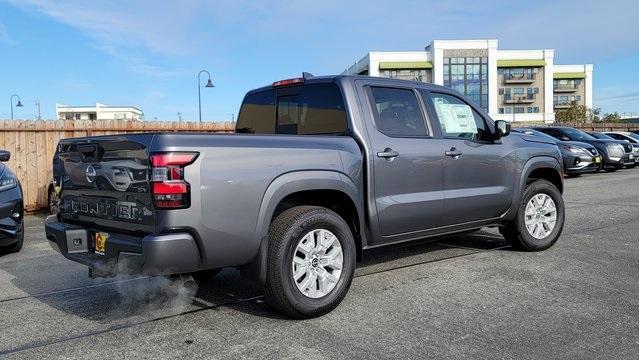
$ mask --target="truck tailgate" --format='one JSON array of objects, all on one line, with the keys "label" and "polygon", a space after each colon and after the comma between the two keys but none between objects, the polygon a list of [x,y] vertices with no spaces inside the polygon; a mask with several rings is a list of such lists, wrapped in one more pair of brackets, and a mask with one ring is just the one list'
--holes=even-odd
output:
[{"label": "truck tailgate", "polygon": [[54,168],[54,179],[61,185],[60,202],[60,216],[64,221],[79,223],[97,228],[107,228],[116,229],[121,232],[142,233],[149,233],[153,231],[154,221],[154,209],[150,189],[150,180],[149,147],[155,135],[151,134],[119,135],[60,140],[54,159],[59,165]]}]

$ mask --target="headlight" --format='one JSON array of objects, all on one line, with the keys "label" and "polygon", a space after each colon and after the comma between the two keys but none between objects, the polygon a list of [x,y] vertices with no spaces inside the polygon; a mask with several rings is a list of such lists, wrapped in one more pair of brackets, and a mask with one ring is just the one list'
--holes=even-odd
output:
[{"label": "headlight", "polygon": [[13,174],[5,169],[4,173],[0,179],[0,191],[3,191],[8,190],[17,186],[18,181],[14,174]]},{"label": "headlight", "polygon": [[566,151],[577,154],[581,154],[585,153],[589,155],[591,154],[585,149],[581,147],[570,145],[563,145],[562,148]]},{"label": "headlight", "polygon": [[608,156],[611,158],[622,158],[624,155],[624,151],[625,153],[623,146],[619,144],[608,144],[607,143],[606,148],[608,152]]}]

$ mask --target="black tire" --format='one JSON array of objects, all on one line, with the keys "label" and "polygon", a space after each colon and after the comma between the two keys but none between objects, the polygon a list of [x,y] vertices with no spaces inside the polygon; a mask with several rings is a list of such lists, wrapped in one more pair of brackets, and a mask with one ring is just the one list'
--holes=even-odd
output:
[{"label": "black tire", "polygon": [[[278,216],[270,225],[269,236],[265,296],[267,302],[278,311],[293,318],[309,318],[323,315],[336,308],[345,296],[352,282],[356,261],[356,248],[354,238],[348,225],[338,214],[326,208],[314,206],[298,206],[285,211]],[[311,298],[304,295],[297,287],[292,276],[292,261],[298,242],[309,232],[318,229],[325,229],[330,231],[338,238],[342,248],[343,258],[342,273],[334,288],[326,295],[320,298]]]},{"label": "black tire", "polygon": [[55,191],[55,187],[54,186],[50,186],[48,192],[48,200],[49,210],[51,214],[56,215],[59,213],[59,194]]},{"label": "black tire", "polygon": [[[565,208],[562,196],[558,189],[551,183],[545,180],[535,180],[527,185],[524,191],[518,210],[517,215],[514,221],[500,228],[500,231],[506,240],[510,241],[515,248],[527,251],[541,251],[550,248],[558,239],[562,232],[565,220]],[[525,224],[525,210],[526,206],[532,197],[541,193],[548,195],[554,202],[556,207],[557,215],[555,226],[548,236],[542,239],[538,239],[532,236],[528,231]]]},{"label": "black tire", "polygon": [[608,172],[615,172],[619,169],[616,167],[611,167],[609,168],[605,168],[605,171]]}]

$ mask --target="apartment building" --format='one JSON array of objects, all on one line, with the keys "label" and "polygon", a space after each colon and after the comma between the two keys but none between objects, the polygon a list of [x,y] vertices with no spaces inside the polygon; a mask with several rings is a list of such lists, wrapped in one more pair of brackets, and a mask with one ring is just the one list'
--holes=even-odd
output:
[{"label": "apartment building", "polygon": [[72,106],[60,104],[56,104],[56,112],[58,120],[139,120],[143,119],[143,111],[133,106],[112,106],[99,103],[96,103],[95,106]]},{"label": "apartment building", "polygon": [[422,51],[388,52],[370,52],[343,72],[347,74],[355,74],[386,77],[435,83],[449,87],[458,91],[487,111],[493,118],[519,122],[554,122],[555,111],[569,107],[574,103],[592,108],[592,64],[572,65],[554,65],[554,49],[524,50],[498,50],[498,40],[488,40],[434,40]]}]

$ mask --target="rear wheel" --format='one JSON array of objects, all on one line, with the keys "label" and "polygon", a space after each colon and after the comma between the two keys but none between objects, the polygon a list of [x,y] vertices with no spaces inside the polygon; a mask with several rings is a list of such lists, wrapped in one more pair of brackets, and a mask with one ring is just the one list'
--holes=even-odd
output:
[{"label": "rear wheel", "polygon": [[49,187],[48,196],[48,201],[49,209],[51,214],[55,215],[59,213],[59,204],[60,200],[59,195],[55,190],[55,186],[51,186]]},{"label": "rear wheel", "polygon": [[353,236],[346,222],[336,213],[326,208],[313,206],[298,206],[285,211],[276,218],[270,226],[265,294],[267,302],[278,311],[295,318],[309,318],[323,315],[337,307],[347,293],[353,277],[356,259],[356,250]]},{"label": "rear wheel", "polygon": [[500,231],[504,236],[508,240],[512,243],[514,247],[529,251],[540,251],[550,248],[558,239],[563,229],[565,217],[565,210],[562,196],[558,189],[551,183],[545,180],[537,180],[528,184],[522,197],[516,218],[513,222],[501,228]]}]

